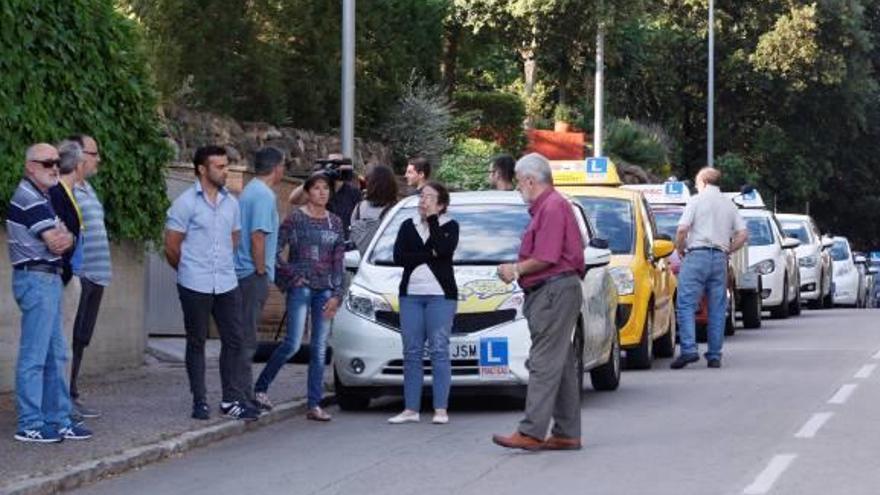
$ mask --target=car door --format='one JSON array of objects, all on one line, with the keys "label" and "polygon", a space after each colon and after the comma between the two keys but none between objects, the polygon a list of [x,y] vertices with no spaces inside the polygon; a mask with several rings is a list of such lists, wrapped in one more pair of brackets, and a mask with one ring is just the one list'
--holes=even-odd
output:
[{"label": "car door", "polygon": [[794,249],[784,249],[782,243],[786,236],[776,216],[771,213],[771,224],[777,238],[777,240],[786,271],[788,281],[789,293],[785,295],[785,300],[790,301],[794,300],[797,296],[800,287],[799,276],[799,271],[797,259]]},{"label": "car door", "polygon": [[671,319],[674,315],[672,305],[673,280],[674,276],[668,258],[655,259],[653,255],[653,241],[657,231],[653,213],[642,195],[640,203],[640,208],[646,240],[646,253],[647,261],[653,266],[654,272],[653,286],[654,290],[654,339],[665,332],[670,326]]}]

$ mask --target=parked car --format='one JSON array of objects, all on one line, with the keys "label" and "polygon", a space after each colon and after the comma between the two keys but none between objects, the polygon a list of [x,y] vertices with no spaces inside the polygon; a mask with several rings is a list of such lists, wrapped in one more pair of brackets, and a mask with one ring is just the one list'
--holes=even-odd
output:
[{"label": "parked car", "polygon": [[[522,235],[529,221],[528,209],[516,192],[470,192],[452,194],[448,213],[460,224],[460,241],[454,257],[455,274],[459,290],[459,301],[450,342],[453,394],[486,393],[524,395],[528,379],[526,363],[530,346],[530,334],[523,313],[524,294],[517,284],[507,284],[497,279],[496,268],[499,263],[516,261]],[[403,357],[400,333],[398,290],[402,268],[393,265],[393,247],[399,227],[405,219],[417,215],[417,196],[403,200],[387,214],[362,258],[357,250],[346,253],[346,268],[355,272],[349,290],[334,322],[330,344],[334,351],[333,373],[336,393],[341,408],[349,410],[366,408],[372,398],[388,394],[400,394],[403,381]],[[617,293],[607,267],[612,255],[606,244],[599,240],[579,205],[571,200],[571,206],[577,217],[584,243],[587,272],[582,284],[584,302],[576,327],[572,329],[572,344],[575,348],[580,380],[588,373],[596,390],[615,390],[620,381],[620,345],[615,321]],[[425,359],[426,387],[430,385],[430,361]]]},{"label": "parked car", "polygon": [[800,286],[801,297],[811,309],[829,308],[833,306],[833,271],[831,257],[828,250],[834,242],[831,238],[821,236],[818,229],[810,216],[797,214],[776,214],[786,235],[799,240],[801,244],[796,249],[800,274]]},{"label": "parked car", "polygon": [[833,261],[834,277],[834,305],[858,307],[862,302],[862,296],[866,283],[865,278],[856,265],[857,260],[853,254],[847,237],[835,236],[830,252]]}]

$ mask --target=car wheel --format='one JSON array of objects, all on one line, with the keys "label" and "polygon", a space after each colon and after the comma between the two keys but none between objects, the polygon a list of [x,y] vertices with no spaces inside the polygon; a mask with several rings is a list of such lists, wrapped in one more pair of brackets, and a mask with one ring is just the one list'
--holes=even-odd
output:
[{"label": "car wheel", "polygon": [[608,361],[604,364],[595,368],[590,371],[590,377],[593,388],[597,391],[612,391],[617,389],[619,385],[621,372],[621,366],[619,334],[616,330],[613,334],[612,344]]},{"label": "car wheel", "polygon": [[649,303],[649,308],[646,315],[642,338],[637,348],[627,351],[627,367],[631,369],[649,369],[652,367],[653,349],[653,325],[654,316],[653,303]]},{"label": "car wheel", "polygon": [[656,340],[653,351],[655,357],[666,358],[674,357],[677,328],[676,315],[674,309],[671,312],[671,316],[667,332]]},{"label": "car wheel", "polygon": [[369,395],[354,392],[348,387],[342,384],[334,369],[334,386],[337,403],[341,410],[346,411],[362,411],[368,409],[371,399]]},{"label": "car wheel", "polygon": [[771,318],[778,319],[786,319],[789,315],[789,311],[790,303],[787,298],[788,292],[788,279],[785,277],[782,291],[783,295],[783,299],[782,303],[778,306],[770,310]]},{"label": "car wheel", "polygon": [[741,308],[743,324],[743,327],[747,329],[756,329],[761,327],[761,319],[762,303],[760,293],[760,291],[749,291],[743,293],[740,300],[742,308]]},{"label": "car wheel", "polygon": [[729,292],[728,304],[727,309],[725,327],[724,336],[731,336],[735,334],[736,330],[736,317],[735,319],[736,309],[735,294]]},{"label": "car wheel", "polygon": [[583,329],[579,322],[575,332],[573,342],[573,350],[575,358],[575,365],[577,376],[577,381],[579,393],[583,393],[583,384],[585,371],[584,358],[583,356],[585,344],[584,340]]}]

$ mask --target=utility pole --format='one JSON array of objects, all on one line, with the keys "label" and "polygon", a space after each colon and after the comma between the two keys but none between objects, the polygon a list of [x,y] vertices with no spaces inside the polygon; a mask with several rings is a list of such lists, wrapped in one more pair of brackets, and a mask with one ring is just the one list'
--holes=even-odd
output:
[{"label": "utility pole", "polygon": [[707,166],[714,167],[714,0],[709,0],[708,40],[708,91],[707,114]]},{"label": "utility pole", "polygon": [[341,129],[341,139],[342,153],[345,157],[354,159],[354,120],[355,98],[355,0],[342,0],[343,5],[342,12],[342,76]]},{"label": "utility pole", "polygon": [[594,157],[598,157],[603,156],[603,136],[604,114],[604,50],[605,30],[604,21],[600,20],[597,31],[596,46],[595,96],[594,99]]}]

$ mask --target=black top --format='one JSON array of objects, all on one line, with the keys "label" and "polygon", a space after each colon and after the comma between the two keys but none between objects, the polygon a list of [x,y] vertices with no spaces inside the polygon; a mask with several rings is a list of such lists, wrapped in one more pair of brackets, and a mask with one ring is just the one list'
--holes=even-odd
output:
[{"label": "black top", "polygon": [[[76,207],[62,185],[59,183],[49,189],[49,196],[52,207],[56,214],[72,234],[76,243],[80,238],[81,227],[79,218]],[[76,244],[62,255],[62,280],[65,285],[70,281],[73,276],[71,262],[76,246]]]},{"label": "black top", "polygon": [[438,216],[434,215],[427,218],[430,232],[427,242],[423,241],[415,226],[413,219],[408,219],[401,225],[395,242],[393,258],[395,264],[404,268],[398,294],[402,297],[406,296],[411,275],[415,268],[422,264],[427,264],[442,288],[446,299],[458,300],[458,293],[453,266],[453,256],[459,240],[459,226],[457,222],[452,220],[440,226]]},{"label": "black top", "polygon": [[327,205],[327,210],[339,216],[342,221],[342,225],[345,238],[349,239],[349,230],[352,213],[357,205],[362,199],[361,191],[348,182],[344,182],[338,191],[334,191]]}]

